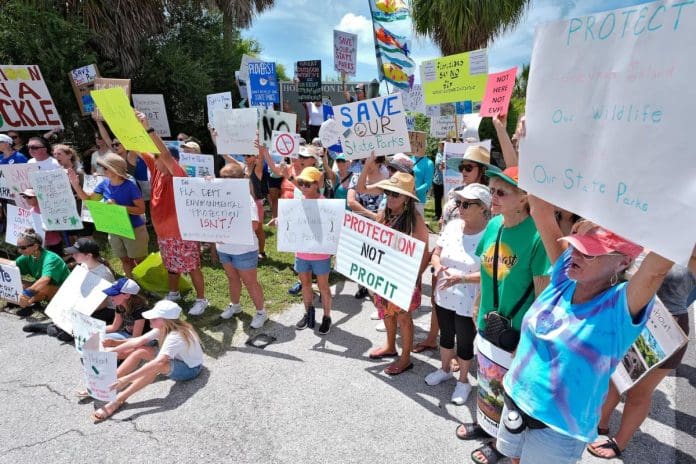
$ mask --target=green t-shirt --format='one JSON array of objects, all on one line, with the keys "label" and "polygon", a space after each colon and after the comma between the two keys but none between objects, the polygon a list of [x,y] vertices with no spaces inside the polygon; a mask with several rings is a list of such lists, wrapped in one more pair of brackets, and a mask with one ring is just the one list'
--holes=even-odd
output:
[{"label": "green t-shirt", "polygon": [[70,273],[69,269],[63,260],[55,253],[48,250],[42,250],[41,256],[37,259],[31,256],[22,255],[16,259],[16,264],[22,275],[29,275],[36,279],[46,276],[50,277],[52,285],[60,286],[66,280]]},{"label": "green t-shirt", "polygon": [[[532,282],[534,276],[547,275],[550,265],[546,252],[532,217],[528,217],[515,227],[503,228],[499,248],[498,273],[499,312],[504,316],[508,316],[516,304],[523,296]],[[492,266],[497,235],[502,223],[502,216],[498,215],[490,220],[478,245],[476,253],[481,259],[481,291],[480,306],[477,323],[480,331],[485,328],[485,315],[494,309],[493,291]],[[512,321],[513,327],[519,331],[523,317],[535,298],[533,290]]]}]

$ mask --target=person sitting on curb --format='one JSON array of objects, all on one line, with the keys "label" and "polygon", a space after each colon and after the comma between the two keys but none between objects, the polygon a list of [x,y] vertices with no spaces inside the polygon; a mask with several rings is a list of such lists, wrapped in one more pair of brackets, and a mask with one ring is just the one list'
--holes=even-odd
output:
[{"label": "person sitting on curb", "polygon": [[[140,336],[147,331],[147,321],[143,318],[142,314],[148,310],[149,305],[147,299],[140,295],[140,286],[134,281],[125,277],[119,279],[111,286],[102,291],[109,297],[115,309],[115,315],[112,323],[106,327],[106,333],[104,337],[104,346],[111,347],[121,344],[126,340],[131,338]],[[123,349],[119,354],[119,359],[125,358],[130,353]]]}]

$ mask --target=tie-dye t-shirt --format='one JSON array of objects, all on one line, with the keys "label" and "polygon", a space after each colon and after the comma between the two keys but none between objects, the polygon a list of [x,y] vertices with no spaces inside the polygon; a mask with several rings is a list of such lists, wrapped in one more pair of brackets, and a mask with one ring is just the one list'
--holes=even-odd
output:
[{"label": "tie-dye t-shirt", "polygon": [[506,392],[524,412],[541,421],[558,432],[586,442],[592,442],[596,437],[601,408],[608,390],[610,376],[646,323],[654,298],[634,320],[629,310],[627,300],[627,282],[615,285],[588,302],[580,304],[570,304],[577,284],[565,275],[570,263],[570,251],[566,250],[557,261],[552,272],[551,283],[536,300],[523,320],[520,342],[511,366],[503,381]]}]

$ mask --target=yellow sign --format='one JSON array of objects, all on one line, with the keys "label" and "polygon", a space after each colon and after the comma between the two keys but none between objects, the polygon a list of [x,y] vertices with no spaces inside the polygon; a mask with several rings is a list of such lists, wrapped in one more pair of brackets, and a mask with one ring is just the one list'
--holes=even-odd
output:
[{"label": "yellow sign", "polygon": [[123,88],[118,87],[101,90],[95,90],[91,92],[92,97],[96,105],[113,132],[126,149],[141,152],[157,153],[159,151],[150,137],[136,117]]},{"label": "yellow sign", "polygon": [[421,64],[420,69],[425,101],[426,105],[434,105],[464,101],[480,102],[483,98],[487,82],[488,69],[487,50],[483,49],[473,51],[426,61]]}]

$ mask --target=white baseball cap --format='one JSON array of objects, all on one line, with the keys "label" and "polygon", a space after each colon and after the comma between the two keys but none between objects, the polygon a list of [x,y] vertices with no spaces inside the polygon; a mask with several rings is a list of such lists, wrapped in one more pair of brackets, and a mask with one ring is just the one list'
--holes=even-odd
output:
[{"label": "white baseball cap", "polygon": [[454,191],[454,194],[462,199],[469,200],[479,200],[489,209],[492,201],[492,199],[489,188],[487,186],[477,183],[473,183],[466,185],[463,189]]},{"label": "white baseball cap", "polygon": [[142,316],[147,319],[157,319],[155,318],[172,319],[170,320],[178,319],[183,309],[176,303],[172,301],[166,300],[159,300],[154,306],[151,310],[146,311],[142,313]]},{"label": "white baseball cap", "polygon": [[14,142],[12,138],[9,136],[5,134],[0,134],[0,142],[3,142],[13,145]]}]

